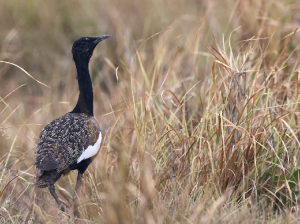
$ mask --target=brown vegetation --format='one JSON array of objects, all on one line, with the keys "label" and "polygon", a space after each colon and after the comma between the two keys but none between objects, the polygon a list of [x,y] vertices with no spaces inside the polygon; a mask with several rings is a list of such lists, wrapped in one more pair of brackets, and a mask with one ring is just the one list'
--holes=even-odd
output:
[{"label": "brown vegetation", "polygon": [[[71,110],[76,103],[78,92],[75,70],[71,55],[71,45],[78,37],[110,34],[110,38],[96,49],[90,65],[94,91],[94,105],[95,115],[104,133],[104,140],[97,158],[85,173],[80,199],[81,203],[80,214],[82,223],[285,223],[296,223],[299,218],[299,121],[299,47],[300,40],[297,28],[300,21],[300,5],[299,1],[244,0],[180,1],[152,0],[122,1],[118,0],[90,1],[25,1],[0,1],[0,60],[16,64],[20,67],[0,62],[0,209],[0,223],[67,223],[68,217],[59,208],[47,190],[35,190],[33,184],[35,173],[33,164],[37,136],[47,123]],[[69,176],[62,177],[56,185],[57,193],[67,208],[71,209],[76,173],[72,171]],[[43,85],[31,78],[20,68],[24,69]]]}]

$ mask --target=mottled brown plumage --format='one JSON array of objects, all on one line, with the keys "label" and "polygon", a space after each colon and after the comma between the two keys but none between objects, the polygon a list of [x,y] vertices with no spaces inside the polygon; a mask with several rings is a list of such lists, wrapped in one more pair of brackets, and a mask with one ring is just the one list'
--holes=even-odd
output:
[{"label": "mottled brown plumage", "polygon": [[98,43],[110,36],[105,35],[100,37],[83,37],[74,42],[72,49],[73,58],[77,69],[77,77],[79,89],[79,95],[77,103],[72,111],[54,120],[44,127],[39,136],[36,149],[35,163],[36,171],[36,179],[35,183],[36,187],[41,188],[48,187],[50,192],[63,211],[65,211],[64,207],[56,194],[54,184],[63,174],[67,174],[72,170],[78,170],[77,180],[73,199],[74,203],[74,216],[78,218],[78,197],[80,190],[81,182],[83,174],[98,152],[102,139],[101,131],[99,126],[93,115],[93,92],[91,79],[88,67],[88,64],[94,50]]},{"label": "mottled brown plumage", "polygon": [[67,174],[73,166],[77,165],[77,160],[86,148],[90,145],[95,145],[100,133],[100,128],[96,120],[92,117],[83,113],[68,113],[54,120],[44,127],[38,139],[36,150],[35,164],[36,168],[36,186],[39,188],[43,188],[54,184],[62,174]]}]

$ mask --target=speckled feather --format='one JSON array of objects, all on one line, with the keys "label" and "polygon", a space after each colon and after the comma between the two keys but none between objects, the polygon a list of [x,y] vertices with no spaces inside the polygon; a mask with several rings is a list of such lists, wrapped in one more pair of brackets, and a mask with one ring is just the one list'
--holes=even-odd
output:
[{"label": "speckled feather", "polygon": [[97,141],[100,132],[100,128],[97,122],[93,117],[83,113],[68,113],[54,120],[44,127],[38,139],[36,151],[35,165],[36,167],[36,186],[40,188],[46,187],[56,182],[62,174],[67,174],[69,171],[71,166],[77,163],[77,160],[85,149],[90,145],[94,145]]}]

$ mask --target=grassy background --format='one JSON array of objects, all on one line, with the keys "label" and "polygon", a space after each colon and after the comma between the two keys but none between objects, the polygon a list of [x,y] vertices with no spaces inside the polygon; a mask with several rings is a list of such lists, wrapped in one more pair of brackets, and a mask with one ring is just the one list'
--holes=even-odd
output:
[{"label": "grassy background", "polygon": [[[0,62],[0,223],[66,223],[71,221],[59,208],[47,189],[34,189],[34,156],[37,137],[44,126],[52,120],[73,109],[78,97],[78,91],[75,68],[71,54],[72,43],[81,36],[97,36],[107,34],[112,36],[97,47],[91,60],[90,67],[94,91],[94,113],[104,133],[104,139],[99,154],[85,174],[81,193],[80,222],[85,223],[297,223],[299,216],[299,189],[300,185],[299,148],[299,50],[300,36],[296,30],[300,21],[300,3],[296,1],[226,0],[222,1],[140,0],[129,1],[105,0],[74,1],[0,0],[0,60],[16,64],[26,70],[32,77],[52,88],[47,88],[27,76],[20,68]],[[68,209],[72,210],[72,200],[77,172],[71,172],[69,176],[62,177],[56,184],[57,193]]]}]

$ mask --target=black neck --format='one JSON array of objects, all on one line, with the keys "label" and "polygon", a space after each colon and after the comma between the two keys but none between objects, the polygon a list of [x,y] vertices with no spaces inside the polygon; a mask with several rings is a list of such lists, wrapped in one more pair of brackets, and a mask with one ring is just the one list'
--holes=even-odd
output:
[{"label": "black neck", "polygon": [[93,92],[91,79],[88,67],[88,62],[84,62],[79,59],[74,59],[77,71],[77,77],[79,88],[79,97],[76,105],[74,109],[69,113],[84,113],[93,116]]}]

